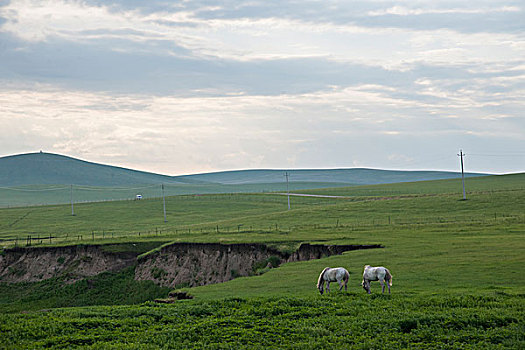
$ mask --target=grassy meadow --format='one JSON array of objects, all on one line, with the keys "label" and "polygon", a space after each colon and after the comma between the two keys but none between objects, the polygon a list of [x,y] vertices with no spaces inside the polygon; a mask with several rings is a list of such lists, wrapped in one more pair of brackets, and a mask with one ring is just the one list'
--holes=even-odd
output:
[{"label": "grassy meadow", "polygon": [[0,315],[0,341],[9,348],[157,349],[224,349],[239,348],[268,349],[455,349],[523,349],[524,339],[523,314],[523,299],[502,294],[484,297],[468,295],[425,296],[404,294],[391,296],[335,293],[326,297],[233,298],[203,302],[188,301],[172,305],[161,305],[149,302],[141,305],[58,309],[18,315]]},{"label": "grassy meadow", "polygon": [[[20,285],[0,284],[0,344],[8,344],[7,348],[241,348],[353,348],[359,349],[396,348],[500,348],[517,349],[525,347],[525,242],[525,174],[467,179],[467,201],[461,200],[461,181],[453,180],[315,190],[308,193],[347,196],[343,198],[291,197],[292,210],[287,211],[287,196],[271,194],[229,194],[170,197],[166,199],[167,220],[165,224],[160,200],[152,200],[78,204],[73,217],[68,205],[0,209],[0,236],[6,246],[27,244],[27,234],[39,236],[32,244],[50,245],[76,244],[82,234],[82,244],[140,242],[146,247],[171,242],[267,243],[284,250],[294,249],[302,242],[324,244],[382,244],[385,248],[349,252],[317,260],[285,264],[258,276],[238,278],[225,283],[184,289],[195,298],[170,305],[152,303],[152,299],[166,296],[166,290],[152,285],[137,285],[131,270],[100,275],[88,286],[84,280],[60,288],[60,279]],[[331,294],[320,296],[315,287],[319,273],[325,266],[344,266],[351,272],[348,292],[338,292],[333,284]],[[372,283],[372,295],[367,295],[360,286],[362,270],[364,264],[388,266],[393,275],[392,295],[381,295],[378,282]],[[51,241],[39,238],[52,236]]]},{"label": "grassy meadow", "polygon": [[[138,193],[147,199],[162,198],[162,191],[161,184],[138,184],[119,187],[113,186],[103,186],[69,185],[30,185],[7,187],[0,187],[0,208],[7,208],[33,206],[42,206],[58,204],[70,204],[72,198],[74,203],[83,203],[109,201],[133,201]],[[262,193],[280,191],[286,191],[286,182],[279,183],[218,184],[164,184],[164,196],[172,196],[227,193]],[[289,190],[299,190],[304,188],[313,189],[337,186],[348,186],[348,184],[329,182],[290,182]]]}]

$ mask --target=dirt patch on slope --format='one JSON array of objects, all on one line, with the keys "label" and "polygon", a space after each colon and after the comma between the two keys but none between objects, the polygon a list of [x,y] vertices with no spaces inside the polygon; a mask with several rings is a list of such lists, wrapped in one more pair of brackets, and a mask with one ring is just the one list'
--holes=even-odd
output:
[{"label": "dirt patch on slope", "polygon": [[303,261],[325,257],[332,255],[341,254],[346,251],[360,249],[380,248],[380,245],[316,245],[304,244],[295,252],[291,254],[281,252],[261,244],[217,244],[177,243],[164,247],[160,250],[141,259],[135,271],[135,280],[150,280],[163,286],[176,287],[190,287],[225,282],[237,277],[254,275],[254,267],[264,264],[272,265],[295,261]]},{"label": "dirt patch on slope", "polygon": [[106,271],[116,271],[132,265],[136,263],[136,253],[115,253],[107,252],[96,245],[79,245],[77,246],[55,247],[21,248],[16,248],[4,251],[4,255],[0,255],[0,282],[14,283],[21,282],[34,282],[60,276],[64,276],[69,283],[86,277],[93,276]]},{"label": "dirt patch on slope", "polygon": [[0,256],[0,282],[5,283],[34,282],[56,277],[62,277],[69,283],[108,271],[118,271],[130,266],[135,266],[135,280],[151,280],[162,286],[173,287],[198,286],[228,281],[237,277],[253,275],[256,269],[272,268],[287,262],[312,260],[342,253],[346,251],[359,249],[380,248],[380,245],[318,245],[302,244],[298,250],[292,253],[285,253],[262,244],[174,243],[148,255],[137,261],[138,251],[109,251],[101,245],[80,245],[60,247],[39,247],[7,249]]}]

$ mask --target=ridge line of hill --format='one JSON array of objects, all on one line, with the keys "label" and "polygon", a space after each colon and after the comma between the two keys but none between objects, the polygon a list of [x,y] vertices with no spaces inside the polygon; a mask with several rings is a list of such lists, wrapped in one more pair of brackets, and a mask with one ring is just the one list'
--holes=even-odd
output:
[{"label": "ridge line of hill", "polygon": [[[255,169],[223,171],[174,176],[160,174],[110,165],[96,163],[58,154],[41,152],[0,157],[0,186],[9,187],[31,185],[58,185],[71,184],[75,185],[117,187],[144,184],[200,185],[239,185],[273,183],[284,183],[284,171],[291,173],[290,182],[299,183],[319,183],[334,184],[335,187],[346,186],[431,180],[457,178],[461,173],[446,171],[421,171],[354,168],[280,170],[274,169]],[[466,177],[490,175],[481,173],[466,173]]]}]

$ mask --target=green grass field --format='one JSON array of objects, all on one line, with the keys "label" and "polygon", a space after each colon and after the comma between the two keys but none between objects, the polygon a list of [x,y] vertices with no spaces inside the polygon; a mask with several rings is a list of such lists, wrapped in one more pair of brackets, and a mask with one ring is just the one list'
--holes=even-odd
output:
[{"label": "green grass field", "polygon": [[[133,185],[118,187],[71,186],[67,185],[31,185],[12,187],[0,187],[0,208],[53,205],[54,204],[68,204],[72,201],[77,204],[93,202],[133,200],[138,193],[147,199],[162,198],[161,184]],[[230,184],[164,184],[164,196],[173,196],[203,194],[238,193],[262,193],[278,191],[286,191],[286,182],[278,183]],[[292,182],[289,186],[289,190],[313,189],[337,186],[348,186],[348,184],[339,184],[332,182]]]},{"label": "green grass field", "polygon": [[0,315],[0,340],[10,348],[77,348],[101,349],[112,348],[125,349],[192,348],[229,349],[233,348],[280,349],[286,348],[299,349],[444,349],[518,349],[524,346],[524,308],[523,298],[501,294],[484,297],[468,295],[424,296],[403,294],[389,297],[379,295],[367,296],[350,293],[341,293],[326,297],[234,298],[204,302],[182,302],[175,305],[158,305],[147,303],[137,306],[114,306],[59,309],[19,315]]},{"label": "green grass field", "polygon": [[[12,348],[75,347],[98,348],[354,348],[358,349],[395,348],[500,348],[517,349],[525,347],[525,248],[525,174],[468,179],[467,201],[463,201],[457,180],[317,190],[312,193],[349,196],[341,199],[292,197],[292,210],[287,210],[286,196],[266,194],[234,194],[168,197],[167,202],[168,223],[164,223],[161,200],[152,200],[83,204],[75,207],[76,216],[72,216],[69,205],[0,209],[0,236],[11,246],[17,236],[19,245],[25,245],[27,235],[52,236],[51,245],[74,244],[82,234],[82,243],[139,242],[153,245],[168,242],[261,242],[289,250],[301,242],[327,244],[383,244],[383,249],[353,251],[323,259],[285,264],[262,275],[235,279],[225,283],[184,289],[196,298],[171,305],[161,305],[146,301],[166,295],[166,290],[152,285],[138,285],[129,271],[99,276],[92,281],[96,288],[87,291],[85,280],[60,288],[60,279],[20,285],[0,284],[0,344],[10,344]],[[345,266],[350,272],[349,292],[333,292],[321,297],[315,287],[319,272],[326,266]],[[381,295],[378,283],[372,285],[373,295],[367,295],[360,286],[363,264],[388,266],[394,276],[391,295]],[[128,297],[121,289],[130,290]],[[41,245],[50,245],[44,238]]]}]

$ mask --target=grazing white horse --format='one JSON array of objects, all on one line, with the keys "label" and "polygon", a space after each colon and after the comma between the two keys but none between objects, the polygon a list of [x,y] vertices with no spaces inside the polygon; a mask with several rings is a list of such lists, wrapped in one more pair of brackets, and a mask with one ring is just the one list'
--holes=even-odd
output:
[{"label": "grazing white horse", "polygon": [[392,285],[392,277],[393,277],[388,269],[384,267],[372,267],[369,265],[365,265],[364,268],[362,285],[365,290],[371,295],[370,281],[379,281],[382,287],[382,294],[385,290],[385,280],[387,283],[389,295],[390,293],[390,288]]},{"label": "grazing white horse", "polygon": [[332,268],[327,267],[320,273],[317,285],[317,287],[322,296],[324,290],[323,288],[326,281],[326,291],[330,292],[329,286],[331,282],[337,282],[340,286],[339,290],[341,291],[344,286],[346,292],[349,278],[349,273],[346,269],[342,267]]}]

